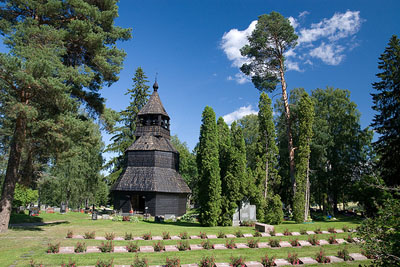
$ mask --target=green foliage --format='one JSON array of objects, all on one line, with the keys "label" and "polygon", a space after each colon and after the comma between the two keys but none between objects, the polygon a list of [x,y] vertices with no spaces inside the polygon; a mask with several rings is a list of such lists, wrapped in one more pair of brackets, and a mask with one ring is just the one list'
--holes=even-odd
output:
[{"label": "green foliage", "polygon": [[245,258],[241,256],[237,256],[237,257],[232,256],[230,262],[230,266],[235,267],[242,267],[246,266],[245,263]]},{"label": "green foliage", "polygon": [[131,266],[134,267],[147,267],[149,266],[147,258],[143,257],[144,258],[139,258],[138,255],[136,255],[133,262]]},{"label": "green foliage", "polygon": [[119,154],[111,160],[104,166],[112,171],[109,177],[112,184],[117,178],[118,178],[122,170],[126,165],[124,154],[125,151],[136,139],[135,135],[136,125],[138,121],[138,114],[141,108],[147,103],[149,95],[149,89],[147,77],[141,67],[138,67],[132,80],[134,86],[126,91],[125,95],[129,95],[130,99],[129,107],[119,113],[119,117],[117,120],[117,126],[113,128],[109,133],[113,135],[111,139],[112,143],[107,146],[105,152],[111,152]]},{"label": "green foliage", "polygon": [[295,34],[294,30],[289,21],[280,14],[276,12],[273,12],[259,16],[255,29],[249,37],[249,44],[244,46],[241,50],[241,55],[251,59],[251,63],[244,63],[240,70],[247,75],[251,75],[253,84],[261,91],[273,91],[279,81],[277,74],[280,71],[284,71],[283,65],[284,59],[284,53],[290,49],[296,46],[297,35]]},{"label": "green foliage", "polygon": [[264,221],[269,224],[272,224],[277,225],[282,223],[283,219],[283,213],[282,202],[280,197],[277,193],[272,197],[268,196],[267,201],[267,205],[266,205]]},{"label": "green foliage", "polygon": [[106,242],[102,242],[98,247],[101,252],[106,253],[110,253],[114,251],[114,245],[112,241],[108,241]]},{"label": "green foliage", "polygon": [[307,93],[303,93],[299,102],[298,119],[299,128],[298,149],[296,167],[296,189],[293,201],[293,210],[294,220],[298,223],[304,222],[307,218],[309,206],[306,204],[309,184],[308,180],[309,172],[310,152],[310,148],[313,132],[314,110],[314,105]]},{"label": "green foliage", "polygon": [[264,267],[268,267],[275,266],[275,261],[276,257],[270,257],[266,254],[264,254],[266,255],[261,258],[261,263],[263,266]]},{"label": "green foliage", "polygon": [[168,257],[167,256],[166,261],[164,266],[167,267],[180,267],[181,263],[180,265],[180,259],[176,257],[171,258]]},{"label": "green foliage", "polygon": [[215,114],[212,108],[207,106],[203,111],[198,150],[197,157],[197,163],[199,175],[199,189],[203,193],[199,195],[200,213],[200,223],[203,225],[212,226],[216,226],[218,222],[218,218],[221,213],[221,186],[219,160],[218,137]]},{"label": "green foliage", "polygon": [[33,190],[25,186],[18,183],[17,182],[15,190],[14,195],[13,207],[16,208],[20,206],[24,206],[25,207],[29,204],[37,201],[39,196],[38,194],[38,190]]},{"label": "green foliage", "polygon": [[378,167],[382,174],[382,178],[384,179],[388,186],[397,186],[400,184],[399,180],[400,174],[400,122],[399,118],[400,106],[400,41],[395,34],[390,39],[388,45],[383,54],[379,57],[378,67],[381,72],[376,75],[379,81],[372,84],[377,93],[372,94],[374,106],[372,108],[377,112],[371,125],[379,135],[378,140],[373,144],[379,156]]},{"label": "green foliage", "polygon": [[400,214],[400,201],[397,199],[388,199],[379,209],[377,216],[364,220],[361,226],[357,230],[357,234],[362,241],[361,246],[367,255],[371,255],[374,256],[374,265],[379,266],[396,266],[400,264],[400,252],[398,248],[400,247],[400,222],[399,218]]},{"label": "green foliage", "polygon": [[254,170],[256,166],[256,155],[258,150],[259,134],[259,125],[258,116],[255,114],[251,114],[243,117],[237,121],[238,125],[242,128],[243,135],[245,142],[246,151],[247,167]]},{"label": "green foliage", "polygon": [[192,197],[195,202],[198,197],[198,174],[196,160],[196,154],[190,152],[186,142],[181,142],[176,134],[175,136],[171,136],[171,142],[176,150],[179,152],[179,172],[188,185],[192,191]]},{"label": "green foliage", "polygon": [[214,267],[215,265],[215,260],[214,256],[205,256],[200,260],[199,267]]},{"label": "green foliage", "polygon": [[138,241],[134,242],[129,242],[126,247],[127,251],[130,252],[138,252],[139,250],[139,248]]}]

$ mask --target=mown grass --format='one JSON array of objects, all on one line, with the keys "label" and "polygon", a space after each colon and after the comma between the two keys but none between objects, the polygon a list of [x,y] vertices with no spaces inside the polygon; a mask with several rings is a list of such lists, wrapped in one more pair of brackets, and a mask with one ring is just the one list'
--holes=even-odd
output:
[{"label": "mown grass", "polygon": [[[178,235],[182,232],[186,232],[190,235],[197,235],[201,232],[217,235],[220,231],[233,234],[239,229],[244,233],[254,233],[254,227],[202,227],[197,223],[185,223],[181,222],[159,223],[147,221],[141,221],[137,223],[125,222],[114,222],[110,220],[102,220],[92,221],[89,215],[71,212],[67,214],[42,214],[34,219],[28,218],[32,221],[40,222],[60,221],[41,226],[19,227],[13,227],[6,233],[0,235],[0,266],[8,266],[14,264],[18,266],[28,266],[31,260],[49,266],[58,266],[71,260],[75,261],[79,265],[94,265],[99,258],[104,260],[113,258],[115,264],[131,264],[136,253],[98,253],[66,255],[58,254],[46,254],[47,244],[61,242],[61,246],[73,246],[79,241],[84,242],[88,245],[99,245],[102,241],[96,240],[65,239],[68,230],[72,230],[74,234],[83,234],[87,232],[95,231],[97,236],[103,236],[107,233],[113,232],[118,236],[123,237],[127,231],[135,236],[141,236],[145,233],[151,232],[153,236],[161,236],[163,232],[168,232],[172,235]],[[309,256],[314,258],[321,247],[303,247],[299,248],[257,249],[211,250],[150,253],[139,253],[140,257],[147,257],[151,265],[165,264],[165,257],[179,257],[182,263],[198,263],[202,257],[213,254],[218,262],[229,262],[230,257],[242,255],[249,261],[259,260],[266,254],[280,258],[286,258],[288,253],[296,252],[301,257]],[[276,226],[276,232],[282,232],[286,229],[299,232],[301,229],[312,230],[319,228],[326,230],[331,227],[340,229],[345,225],[351,228],[357,227],[359,220],[352,218],[342,218],[334,222],[316,222],[309,224],[296,224],[292,222],[285,222],[281,225]],[[308,240],[308,235],[298,236],[268,237],[256,238],[262,242],[266,242],[271,238],[282,240],[289,240],[293,239]],[[328,245],[323,247],[327,255],[336,255],[338,250],[344,245]],[[359,247],[354,244],[347,244],[350,253],[360,251]],[[13,217],[13,223],[21,223],[25,221],[24,216]],[[164,245],[175,245],[179,241],[173,240],[164,240]],[[211,239],[212,243],[224,244],[227,239]],[[235,243],[246,243],[249,238],[236,238]],[[116,246],[124,246],[128,241],[113,241]],[[152,245],[154,241],[139,241],[139,245]],[[326,239],[332,234],[320,234],[318,239]],[[195,239],[190,241],[191,244],[200,244],[202,240]],[[337,239],[346,237],[347,233],[336,234]]]}]

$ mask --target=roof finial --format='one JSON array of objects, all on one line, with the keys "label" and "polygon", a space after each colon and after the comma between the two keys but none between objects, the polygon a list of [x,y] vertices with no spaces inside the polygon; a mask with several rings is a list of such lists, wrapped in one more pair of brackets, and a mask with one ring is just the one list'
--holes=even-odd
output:
[{"label": "roof finial", "polygon": [[158,73],[157,71],[155,78],[155,82],[153,86],[154,91],[156,92],[158,90],[158,86],[157,79]]}]

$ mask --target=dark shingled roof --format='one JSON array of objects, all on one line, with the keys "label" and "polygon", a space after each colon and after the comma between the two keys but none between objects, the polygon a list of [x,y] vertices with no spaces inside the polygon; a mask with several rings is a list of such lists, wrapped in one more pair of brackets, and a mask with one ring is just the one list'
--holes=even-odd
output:
[{"label": "dark shingled roof", "polygon": [[169,119],[169,116],[165,110],[161,101],[158,93],[157,90],[153,90],[155,91],[153,92],[145,106],[139,111],[138,115],[153,114],[160,114],[168,117]]},{"label": "dark shingled roof", "polygon": [[174,169],[153,167],[127,167],[124,172],[119,178],[111,190],[126,191],[158,192],[177,193],[191,193],[191,191],[183,179]]},{"label": "dark shingled roof", "polygon": [[176,152],[178,151],[174,148],[169,139],[161,137],[157,137],[149,135],[145,135],[147,136],[140,136],[127,150],[127,151],[138,150],[149,150],[168,151]]}]

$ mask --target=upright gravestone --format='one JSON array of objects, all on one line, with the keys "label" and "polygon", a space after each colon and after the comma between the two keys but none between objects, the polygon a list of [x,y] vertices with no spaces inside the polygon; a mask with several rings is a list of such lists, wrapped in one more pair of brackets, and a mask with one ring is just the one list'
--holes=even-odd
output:
[{"label": "upright gravestone", "polygon": [[66,212],[66,204],[63,202],[62,201],[60,208],[60,212],[61,214],[65,214]]},{"label": "upright gravestone", "polygon": [[240,225],[241,222],[248,221],[256,221],[256,206],[254,205],[250,205],[250,203],[248,202],[242,202],[241,205],[240,210],[238,207],[236,210],[233,216],[233,226],[237,226]]}]

